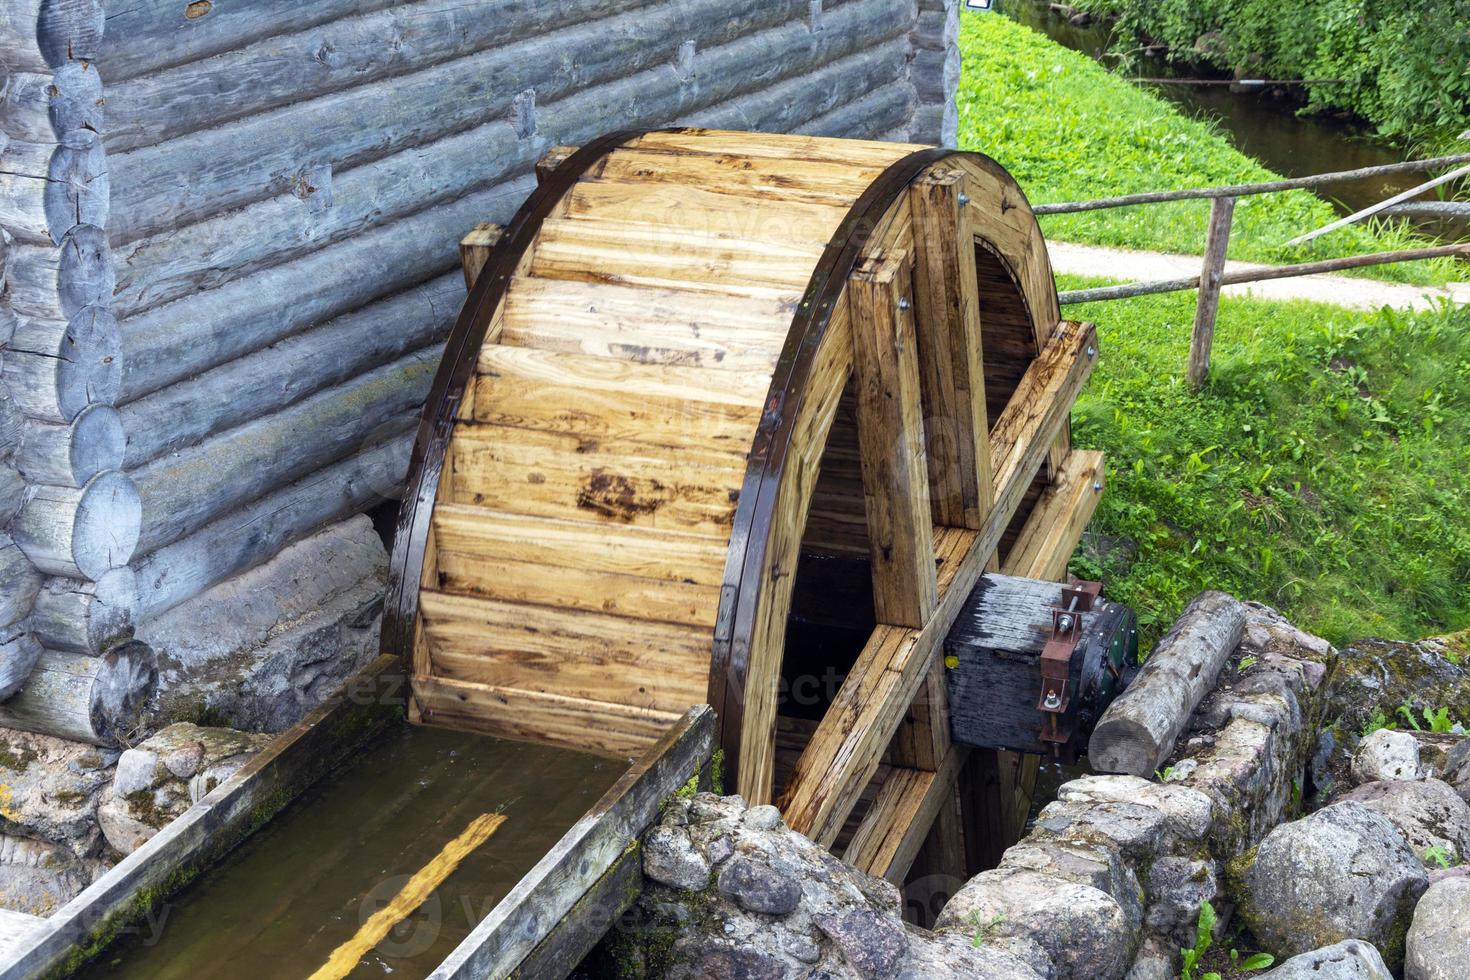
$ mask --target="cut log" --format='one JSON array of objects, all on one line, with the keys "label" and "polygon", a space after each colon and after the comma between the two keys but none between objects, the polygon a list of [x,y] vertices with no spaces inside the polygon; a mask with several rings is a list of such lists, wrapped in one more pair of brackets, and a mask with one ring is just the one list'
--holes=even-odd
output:
[{"label": "cut log", "polygon": [[55,73],[13,72],[0,101],[0,130],[17,140],[41,144],[57,143],[75,147],[85,147],[97,141],[103,129],[103,101],[101,77],[95,65],[85,61],[73,61],[61,66]]},{"label": "cut log", "polygon": [[103,307],[86,307],[69,321],[41,319],[21,319],[0,367],[0,377],[20,411],[33,418],[58,423],[69,423],[89,404],[111,405],[118,398],[122,375],[121,355],[122,341],[116,320]]},{"label": "cut log", "polygon": [[96,580],[110,569],[127,564],[133,556],[142,522],[142,509],[138,489],[127,475],[114,469],[94,476],[83,488],[45,486],[36,488],[12,523],[10,530],[17,544],[38,568],[53,575]]},{"label": "cut log", "polygon": [[45,650],[21,690],[0,706],[0,724],[6,727],[106,746],[115,746],[138,729],[145,707],[156,689],[157,672],[155,652],[146,644],[133,639],[98,657]]},{"label": "cut log", "polygon": [[1245,605],[1227,594],[1212,591],[1199,594],[1149,656],[1132,685],[1106,709],[1095,728],[1088,751],[1089,762],[1096,771],[1152,777],[1172,752],[1177,738],[1186,727],[1197,705],[1214,685],[1223,666],[1240,641],[1246,617]]},{"label": "cut log", "polygon": [[16,455],[16,467],[29,483],[76,487],[83,486],[95,475],[105,470],[121,468],[124,456],[125,438],[122,420],[117,410],[109,406],[93,404],[86,407],[68,424],[31,420],[26,423],[21,446]]},{"label": "cut log", "polygon": [[24,478],[8,463],[0,463],[0,529],[6,526],[23,505],[26,486]]},{"label": "cut log", "polygon": [[0,701],[10,698],[23,685],[34,669],[43,652],[42,646],[24,622],[0,629]]},{"label": "cut log", "polygon": [[[125,323],[122,336],[124,372],[120,402],[127,402],[301,332],[313,324],[358,309],[376,297],[405,290],[450,270],[455,263],[452,252],[435,248],[404,248],[402,242],[454,242],[466,228],[488,217],[507,220],[535,184],[530,177],[523,177],[364,233],[303,258],[154,309]],[[280,296],[294,297],[283,308]]]},{"label": "cut log", "polygon": [[458,274],[448,274],[429,283],[335,319],[323,325],[129,403],[122,409],[122,424],[127,433],[125,467],[132,470],[169,452],[184,448],[218,432],[270,414],[406,354],[443,340],[465,295]]},{"label": "cut log", "polygon": [[872,47],[812,69],[808,74],[680,117],[677,124],[723,129],[746,129],[814,135],[876,138],[907,120],[912,106],[912,87],[902,80],[907,46],[899,40],[875,41]]},{"label": "cut log", "polygon": [[[421,0],[412,4],[395,4],[379,10],[355,10],[322,29],[294,33],[275,29],[259,41],[143,76],[108,85],[109,145],[116,152],[149,145],[296,102],[304,102],[389,77],[402,77],[488,49],[541,38],[563,28],[588,22],[587,11],[568,4],[465,4],[460,0]],[[651,6],[654,0],[602,0],[595,15],[599,23],[634,8]]]},{"label": "cut log", "polygon": [[108,13],[106,34],[99,48],[113,83],[245,46],[260,39],[307,30],[347,16],[379,10],[402,0],[314,0],[310,4],[294,0],[252,0],[246,4],[203,2],[181,3],[176,0],[135,0]]},{"label": "cut log", "polygon": [[145,466],[133,473],[144,509],[139,549],[149,552],[195,532],[209,522],[308,473],[324,467],[402,430],[401,417],[422,405],[437,366],[441,348],[436,346],[413,354],[352,381],[320,393],[285,410]]},{"label": "cut log", "polygon": [[[7,231],[23,242],[53,246],[63,241],[68,231],[80,225],[104,226],[110,215],[110,183],[105,152],[99,140],[78,146],[10,142],[0,155],[5,169],[0,174],[0,219]],[[45,264],[43,255],[21,249],[15,255],[30,255],[29,261]]]},{"label": "cut log", "polygon": [[13,308],[19,314],[54,320],[70,320],[88,306],[106,307],[112,299],[116,282],[112,256],[103,231],[95,225],[76,225],[66,232],[58,245],[18,245],[12,248],[8,277],[9,297]]},{"label": "cut log", "polygon": [[92,60],[97,56],[105,27],[104,0],[5,0],[0,6],[4,29],[0,29],[0,60],[14,69],[39,71],[60,66],[71,60]]},{"label": "cut log", "polygon": [[[281,175],[297,174],[305,161],[329,161],[338,177],[368,161],[409,150],[421,166],[438,164],[416,149],[506,119],[515,94],[534,88],[541,132],[578,130],[574,143],[606,131],[608,118],[660,123],[684,111],[769,83],[772,72],[794,74],[831,59],[831,49],[865,47],[877,24],[899,22],[905,5],[895,0],[854,0],[832,16],[850,30],[834,30],[814,40],[799,22],[789,23],[805,0],[668,0],[615,18],[586,20],[550,35],[532,36],[424,70],[312,99],[109,158],[115,194],[113,240],[131,242],[278,194],[283,189]],[[666,69],[684,40],[693,38],[701,49],[701,85],[689,87]],[[383,201],[401,198],[419,208],[425,204],[423,185],[390,189]],[[497,151],[487,147],[476,167],[460,176],[462,189],[499,160]],[[568,103],[558,124],[549,124],[543,108],[559,100]],[[529,172],[546,141],[523,141],[536,144],[524,169]],[[320,246],[323,236],[314,234],[307,246]],[[851,24],[855,8],[862,16],[860,26]]]},{"label": "cut log", "polygon": [[137,621],[138,600],[136,575],[130,567],[113,568],[95,582],[56,578],[47,581],[36,599],[30,627],[42,644],[50,649],[98,655],[132,638]]},{"label": "cut log", "polygon": [[133,562],[139,581],[140,621],[152,619],[223,580],[266,561],[284,547],[333,522],[401,494],[413,445],[413,432],[406,432],[333,466],[302,479],[208,525],[196,533]]},{"label": "cut log", "polygon": [[30,613],[43,579],[41,574],[7,534],[0,530],[0,628],[9,627],[26,617]]}]

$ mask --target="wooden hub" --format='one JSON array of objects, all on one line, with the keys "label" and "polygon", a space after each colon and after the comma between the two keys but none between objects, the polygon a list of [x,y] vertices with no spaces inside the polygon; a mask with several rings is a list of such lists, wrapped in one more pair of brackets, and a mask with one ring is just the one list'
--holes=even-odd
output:
[{"label": "wooden hub", "polygon": [[[1090,325],[1061,322],[1044,241],[1024,195],[999,165],[982,155],[887,143],[691,130],[617,135],[554,158],[540,185],[488,255],[467,242],[466,273],[474,282],[425,410],[393,558],[384,650],[411,659],[415,720],[627,756],[649,746],[691,705],[709,701],[719,713],[727,786],[754,804],[778,799],[791,825],[876,872],[903,877],[932,821],[946,812],[964,755],[949,745],[941,645],[966,596],[984,570],[1058,579],[1094,504],[1102,473],[1100,454],[1069,449],[1069,408],[1095,360],[1096,336]],[[824,593],[822,561],[866,562],[872,590]]]}]

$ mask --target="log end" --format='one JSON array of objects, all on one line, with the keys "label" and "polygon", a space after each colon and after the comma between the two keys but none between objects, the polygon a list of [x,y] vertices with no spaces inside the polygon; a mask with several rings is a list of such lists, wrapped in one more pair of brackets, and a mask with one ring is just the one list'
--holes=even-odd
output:
[{"label": "log end", "polygon": [[94,476],[84,487],[78,504],[71,535],[71,553],[73,562],[84,577],[94,581],[99,580],[110,570],[127,564],[132,558],[140,536],[142,524],[141,497],[131,478],[119,470],[109,470]]},{"label": "log end", "polygon": [[138,729],[144,711],[156,692],[158,675],[156,656],[152,647],[142,641],[129,640],[104,654],[93,690],[91,706],[94,730],[100,737],[110,740],[129,735]]},{"label": "log end", "polygon": [[1147,727],[1130,718],[1104,718],[1095,729],[1088,744],[1087,756],[1090,768],[1103,773],[1124,774],[1147,778],[1153,777],[1170,747],[1160,747]]}]

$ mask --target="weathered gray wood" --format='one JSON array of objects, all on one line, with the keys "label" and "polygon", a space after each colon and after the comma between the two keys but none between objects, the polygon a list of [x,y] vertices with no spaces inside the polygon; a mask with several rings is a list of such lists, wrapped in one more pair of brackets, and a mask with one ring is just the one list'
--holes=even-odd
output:
[{"label": "weathered gray wood", "polygon": [[[134,561],[139,583],[140,621],[151,619],[228,578],[264,562],[286,546],[330,524],[388,498],[399,496],[406,478],[413,442],[413,431],[404,431],[346,460],[304,478],[215,521],[195,533]],[[405,418],[402,423],[411,427],[413,419]]]},{"label": "weathered gray wood", "polygon": [[125,437],[121,416],[115,408],[92,403],[67,424],[32,419],[26,423],[21,445],[15,457],[15,466],[29,483],[80,487],[101,471],[121,468],[125,449]]},{"label": "weathered gray wood", "polygon": [[[621,118],[626,126],[660,125],[687,112],[729,100],[725,107],[743,129],[750,125],[735,97],[760,89],[749,101],[757,105],[783,105],[761,87],[775,74],[792,79],[861,48],[884,24],[894,31],[896,0],[855,0],[832,14],[844,31],[825,32],[814,41],[798,23],[762,32],[701,54],[701,83],[690,86],[663,69],[645,71],[537,108],[538,135],[520,140],[513,125],[503,120],[437,142],[433,154],[414,149],[333,176],[331,207],[314,213],[288,194],[130,245],[122,254],[113,309],[120,316],[129,316],[200,290],[213,289],[233,278],[275,264],[398,215],[422,209],[428,201],[457,198],[476,186],[529,170],[554,142],[580,144],[604,132],[611,118]],[[803,78],[802,91],[818,91],[812,79]],[[118,183],[117,156],[111,159],[114,185]],[[118,227],[119,216],[114,206],[112,228]]]},{"label": "weathered gray wood", "polygon": [[1205,694],[1212,689],[1224,664],[1239,643],[1247,614],[1244,605],[1229,595],[1212,591],[1199,594],[1146,660],[1136,680],[1104,712],[1093,733],[1087,754],[1094,770],[1150,777],[1172,752],[1177,739]]},{"label": "weathered gray wood", "polygon": [[137,576],[130,567],[109,569],[97,582],[58,578],[48,580],[37,596],[29,627],[48,649],[97,655],[133,637],[138,611]]},{"label": "weathered gray wood", "polygon": [[75,225],[66,232],[59,245],[18,244],[12,247],[8,276],[9,296],[12,307],[19,314],[45,319],[68,320],[88,306],[106,307],[111,301],[116,283],[111,252],[101,228],[91,225]]},{"label": "weathered gray wood", "polygon": [[[110,183],[105,152],[99,140],[83,146],[31,143],[9,140],[0,155],[0,224],[21,243],[45,244],[52,253],[68,231],[79,225],[105,226],[110,214]],[[45,251],[13,247],[15,260],[25,257],[25,264],[13,266],[14,274],[41,275],[27,270],[46,265]],[[100,232],[81,232],[78,247],[85,247],[92,238],[101,241]]]},{"label": "weathered gray wood", "polygon": [[96,657],[48,650],[43,652],[20,691],[0,705],[0,726],[107,746],[115,745],[138,728],[144,710],[157,685],[156,655],[148,645],[132,639]]},{"label": "weathered gray wood", "polygon": [[[119,402],[127,402],[305,330],[314,324],[356,309],[376,297],[394,293],[444,273],[457,265],[452,246],[467,227],[486,219],[506,221],[534,186],[533,178],[525,176],[360,234],[297,260],[154,309],[125,322],[122,341],[123,380]],[[404,248],[404,242],[445,242],[445,248]],[[280,303],[281,296],[293,297],[289,304]]]},{"label": "weathered gray wood", "polygon": [[1230,238],[1235,198],[1216,198],[1212,203],[1187,369],[1187,378],[1191,387],[1198,390],[1208,377],[1215,325],[1217,319],[1227,250]]},{"label": "weathered gray wood", "polygon": [[186,882],[228,852],[244,836],[256,830],[320,778],[402,716],[403,682],[397,661],[384,656],[347,681],[340,690],[291,729],[272,741],[265,750],[46,920],[46,927],[0,967],[0,980],[24,980],[57,972],[83,948],[100,949],[124,928],[137,923]]},{"label": "weathered gray wood", "polygon": [[177,0],[139,0],[114,5],[107,18],[107,32],[102,42],[100,58],[113,82],[233,50],[264,38],[307,30],[340,18],[370,12],[400,3],[404,0],[313,0],[309,4],[296,0],[251,0],[245,3],[182,3]]},{"label": "weathered gray wood", "polygon": [[7,525],[24,503],[26,484],[24,478],[7,462],[0,462],[0,527]]},{"label": "weathered gray wood", "polygon": [[41,144],[59,143],[70,146],[82,147],[97,141],[103,129],[103,97],[100,73],[94,63],[72,60],[53,72],[12,72],[0,100],[0,131],[17,140]]},{"label": "weathered gray wood", "polygon": [[30,614],[34,600],[43,582],[43,577],[5,531],[0,531],[0,628],[11,626]]},{"label": "weathered gray wood", "polygon": [[122,341],[116,320],[104,308],[94,306],[83,309],[69,321],[25,318],[19,322],[0,366],[0,378],[20,412],[32,418],[68,424],[89,404],[112,404],[118,397],[122,376]]},{"label": "weathered gray wood", "polygon": [[[545,4],[525,0],[467,5],[461,0],[420,0],[342,18],[317,28],[296,32],[278,31],[256,42],[109,86],[107,98],[109,122],[108,145],[115,153],[153,144],[201,129],[224,125],[233,119],[316,98],[351,87],[361,87],[386,77],[407,75],[496,46],[524,42],[588,20],[588,9],[574,4]],[[657,0],[602,0],[594,16],[601,22],[632,9],[649,6]]]},{"label": "weathered gray wood", "polygon": [[[590,88],[657,68],[648,102],[682,83],[666,68],[685,39],[694,38],[702,49],[787,21],[801,0],[663,0],[656,4],[609,20],[595,17],[549,35],[531,36],[415,73],[345,90],[148,147],[110,156],[110,170],[116,198],[110,230],[114,242],[131,242],[226,209],[237,208],[290,188],[290,176],[313,164],[331,164],[335,180],[359,164],[448,137],[508,116],[515,94],[534,89],[538,108]],[[752,83],[752,73],[701,79],[717,88]],[[888,3],[892,0],[854,0],[854,4]],[[789,54],[797,54],[795,43],[787,43]],[[495,159],[487,153],[482,166]]]},{"label": "weathered gray wood", "polygon": [[31,915],[6,909],[0,909],[0,961],[8,960],[28,941],[39,934],[45,927],[45,917]]},{"label": "weathered gray wood", "polygon": [[[1314,262],[1277,266],[1266,266],[1224,273],[1220,279],[1223,286],[1328,273],[1379,265],[1448,257],[1470,257],[1470,245],[1454,244],[1367,254]],[[1200,276],[1190,278],[1129,283],[1121,285],[1059,292],[1058,296],[1060,305],[1068,305],[1134,297],[1197,288],[1201,284]]]},{"label": "weathered gray wood", "polygon": [[[792,128],[792,132],[822,136],[843,136],[878,139],[891,135],[905,135],[906,129],[895,131],[895,127],[905,126],[911,119],[912,93],[907,83],[896,82],[884,86],[867,96],[834,109]],[[776,124],[761,126],[764,131],[784,131]],[[774,107],[779,114],[780,108]]]},{"label": "weathered gray wood", "polygon": [[19,690],[33,671],[43,652],[42,646],[30,631],[26,623],[20,622],[0,629],[0,701],[10,698]]},{"label": "weathered gray wood", "polygon": [[381,439],[384,425],[421,406],[437,367],[441,349],[435,345],[306,399],[276,414],[222,434],[189,449],[160,459],[133,472],[144,513],[138,548],[147,553],[197,531],[212,520]]},{"label": "weathered gray wood", "polygon": [[1033,211],[1038,215],[1075,212],[1145,204],[1229,197],[1239,197],[1319,187],[1334,183],[1364,180],[1396,174],[1422,171],[1470,163],[1469,153],[1355,169],[1261,183],[1143,193],[1096,200],[1035,205]]},{"label": "weathered gray wood", "polygon": [[509,975],[509,980],[563,980],[574,973],[579,965],[637,898],[644,885],[642,843],[636,840],[615,858],[613,864],[553,927],[551,931]]},{"label": "weathered gray wood", "polygon": [[[3,368],[5,353],[0,349],[0,461],[7,461],[19,447],[24,429],[24,418],[10,392],[3,382],[4,375]],[[3,492],[6,487],[4,479],[0,477],[0,500],[3,500]],[[8,518],[0,515],[0,525]],[[0,514],[3,515],[3,503],[0,503]],[[9,338],[0,343],[8,344]]]},{"label": "weathered gray wood", "polygon": [[64,64],[69,60],[91,60],[97,55],[104,29],[103,0],[5,0],[0,6],[0,60],[13,69],[39,71]]},{"label": "weathered gray wood", "polygon": [[627,847],[656,819],[661,803],[701,770],[713,751],[714,712],[707,704],[691,708],[517,884],[430,975],[431,980],[461,980],[508,976],[571,910],[578,900],[610,869]]},{"label": "weathered gray wood", "polygon": [[223,430],[274,412],[412,351],[443,340],[453,322],[465,294],[459,276],[451,273],[259,351],[158,391],[126,405],[121,420],[127,431],[125,467],[131,469]]},{"label": "weathered gray wood", "polygon": [[127,475],[114,469],[94,476],[83,488],[36,486],[9,529],[16,543],[39,569],[54,575],[95,580],[112,568],[127,564],[134,554],[142,521],[142,509],[138,489]]}]

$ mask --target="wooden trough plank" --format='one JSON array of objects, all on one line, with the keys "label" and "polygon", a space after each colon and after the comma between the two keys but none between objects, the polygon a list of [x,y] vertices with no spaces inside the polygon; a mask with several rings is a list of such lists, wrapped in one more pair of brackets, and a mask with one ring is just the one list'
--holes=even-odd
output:
[{"label": "wooden trough plank", "polygon": [[929,449],[930,485],[936,522],[942,525],[978,529],[989,509],[991,480],[979,296],[971,226],[958,200],[965,186],[965,172],[956,168],[930,172],[910,186],[909,198],[918,232],[915,237],[916,263],[914,278],[917,328]]},{"label": "wooden trough plank", "polygon": [[696,154],[809,161],[850,165],[864,165],[882,168],[913,152],[929,148],[921,145],[845,139],[839,143],[826,137],[810,137],[701,129],[651,132],[630,141],[625,145],[640,150],[664,151],[681,155]]},{"label": "wooden trough plank", "polygon": [[550,219],[543,224],[529,272],[542,278],[619,283],[764,298],[798,301],[823,250],[819,244],[675,235],[643,223],[568,219]]},{"label": "wooden trough plank", "polygon": [[420,610],[429,645],[432,673],[445,679],[645,707],[677,713],[704,698],[708,681],[709,629],[697,626],[681,626],[578,610],[563,610],[456,595],[426,589],[421,591]]},{"label": "wooden trough plank", "polygon": [[657,815],[662,802],[697,775],[713,751],[714,711],[706,705],[697,705],[675,721],[662,736],[574,827],[551,849],[431,975],[431,980],[467,980],[510,975],[572,910],[580,898],[603,877]]},{"label": "wooden trough plank", "polygon": [[748,199],[755,202],[792,201],[848,208],[882,172],[883,165],[853,166],[798,159],[777,159],[691,153],[675,154],[653,150],[625,149],[604,159],[591,172],[605,179],[637,179],[645,182],[664,181]]},{"label": "wooden trough plank", "polygon": [[952,577],[935,614],[921,631],[879,627],[865,646],[801,759],[784,795],[781,807],[791,827],[828,846],[834,840],[862,786],[872,775],[965,600],[987,564],[1025,492],[1067,419],[1072,403],[1095,362],[1096,334],[1091,324],[1063,323],[1044,351],[1028,369],[1011,404],[992,429],[996,503]]},{"label": "wooden trough plank", "polygon": [[674,713],[607,702],[484,685],[418,674],[413,677],[411,719],[423,724],[554,745],[616,759],[632,758],[650,747],[678,716]]},{"label": "wooden trough plank", "polygon": [[928,478],[924,461],[924,433],[920,395],[918,353],[910,307],[911,283],[907,256],[901,253],[865,262],[849,279],[848,298],[854,350],[854,376],[857,393],[857,422],[873,578],[874,606],[878,623],[919,628],[932,616],[937,597]]},{"label": "wooden trough plank", "polygon": [[471,412],[477,422],[576,434],[587,439],[609,438],[679,447],[694,446],[744,453],[753,439],[767,387],[758,377],[677,365],[642,365],[609,358],[488,344],[480,352]]},{"label": "wooden trough plank", "polygon": [[675,450],[650,444],[629,444],[610,440],[588,442],[575,435],[460,422],[447,451],[446,477],[440,500],[535,516],[558,518],[576,517],[598,522],[685,531],[727,540],[745,467],[744,455],[691,448]]},{"label": "wooden trough plank", "polygon": [[0,980],[18,980],[74,970],[124,930],[139,924],[158,904],[223,855],[341,761],[401,715],[403,681],[396,658],[384,655],[344,683],[343,687],[244,766],[46,920],[45,927],[24,943],[0,973]]},{"label": "wooden trough plank", "polygon": [[717,192],[713,189],[638,178],[632,180],[584,179],[576,184],[558,206],[557,216],[585,221],[631,223],[656,222],[659,233],[671,247],[696,249],[713,241],[726,239],[825,246],[851,207],[851,198],[837,205],[787,200],[778,208],[762,206],[766,201]]}]

